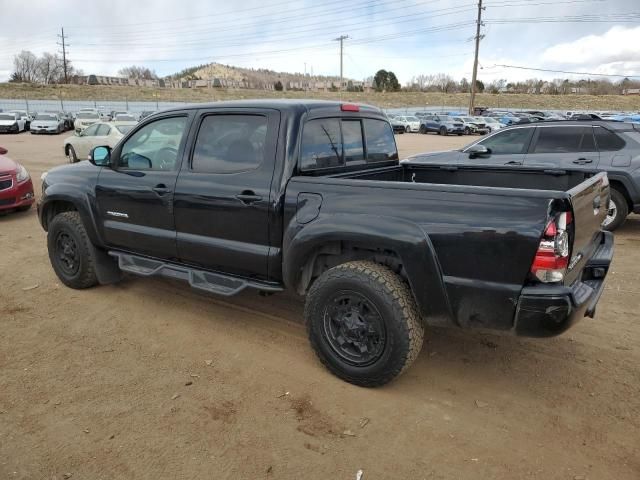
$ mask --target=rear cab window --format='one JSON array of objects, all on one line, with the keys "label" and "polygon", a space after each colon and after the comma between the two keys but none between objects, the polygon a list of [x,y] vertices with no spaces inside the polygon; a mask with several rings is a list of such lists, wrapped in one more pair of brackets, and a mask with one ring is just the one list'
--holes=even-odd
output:
[{"label": "rear cab window", "polygon": [[311,174],[329,169],[352,168],[356,169],[360,166],[398,160],[398,153],[391,125],[386,121],[379,119],[350,117],[348,118],[326,118],[310,120],[304,125],[301,142],[299,167],[302,172]]}]

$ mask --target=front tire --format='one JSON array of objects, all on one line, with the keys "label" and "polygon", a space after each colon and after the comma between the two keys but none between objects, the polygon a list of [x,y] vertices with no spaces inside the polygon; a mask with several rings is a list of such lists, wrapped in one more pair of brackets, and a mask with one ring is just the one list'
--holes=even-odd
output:
[{"label": "front tire", "polygon": [[471,131],[469,127],[465,127],[464,130],[464,134],[466,135],[470,135],[471,133]]},{"label": "front tire", "polygon": [[603,228],[608,231],[613,231],[623,225],[629,213],[629,208],[626,199],[622,193],[617,190],[612,188],[610,191],[611,196],[609,206],[608,213],[603,224]]},{"label": "front tire", "polygon": [[411,131],[411,127],[407,125],[406,127],[405,125],[405,133],[410,133]]},{"label": "front tire", "polygon": [[445,136],[448,134],[447,128],[443,126],[439,130],[439,134]]},{"label": "front tire", "polygon": [[369,261],[354,261],[337,266],[323,273],[314,283],[308,294],[305,309],[305,322],[311,344],[321,362],[334,374],[347,382],[364,387],[374,387],[384,385],[399,375],[413,363],[421,349],[424,336],[424,327],[413,296],[407,284],[389,268]]},{"label": "front tire", "polygon": [[96,275],[94,262],[90,250],[90,241],[78,212],[73,211],[62,213],[53,218],[49,226],[47,238],[47,244],[50,261],[56,274],[62,283],[69,287],[76,289],[84,289],[97,285],[98,281]]}]

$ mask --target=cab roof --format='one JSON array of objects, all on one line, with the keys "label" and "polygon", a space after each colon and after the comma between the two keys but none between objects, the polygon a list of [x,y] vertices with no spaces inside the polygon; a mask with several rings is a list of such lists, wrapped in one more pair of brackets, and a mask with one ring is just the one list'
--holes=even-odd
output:
[{"label": "cab roof", "polygon": [[[336,113],[341,112],[341,105],[358,105],[360,113],[369,113],[378,116],[384,117],[382,110],[373,106],[346,101],[324,100],[294,99],[259,99],[253,100],[250,99],[246,100],[237,100],[192,104],[174,107],[162,111],[165,112],[172,111],[200,109],[241,108],[261,108],[272,109],[292,113],[312,113],[316,114],[325,113]],[[359,113],[357,112],[347,112],[350,113]]]}]

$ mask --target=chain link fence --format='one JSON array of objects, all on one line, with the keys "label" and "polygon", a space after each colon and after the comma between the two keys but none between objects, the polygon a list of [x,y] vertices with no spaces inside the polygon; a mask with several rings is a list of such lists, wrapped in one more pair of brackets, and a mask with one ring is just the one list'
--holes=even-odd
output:
[{"label": "chain link fence", "polygon": [[106,111],[123,111],[136,112],[161,110],[187,104],[187,102],[164,102],[130,101],[126,100],[122,101],[112,101],[90,100],[83,101],[62,99],[56,100],[5,99],[0,99],[0,108],[2,111],[17,110],[25,110],[31,113],[51,111],[76,112],[83,108],[95,108]]}]

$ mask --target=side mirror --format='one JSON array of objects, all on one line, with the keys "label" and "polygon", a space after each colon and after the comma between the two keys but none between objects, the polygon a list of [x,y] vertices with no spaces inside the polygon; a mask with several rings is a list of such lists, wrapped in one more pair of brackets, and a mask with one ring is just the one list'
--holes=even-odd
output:
[{"label": "side mirror", "polygon": [[465,152],[469,154],[469,158],[473,158],[487,156],[491,154],[491,150],[486,147],[486,146],[479,144],[475,144],[467,149]]},{"label": "side mirror", "polygon": [[92,149],[89,156],[89,159],[92,164],[102,167],[110,165],[110,158],[111,148],[107,146],[99,146]]},{"label": "side mirror", "polygon": [[2,147],[0,147],[0,155],[4,155],[8,153],[8,150],[6,148]]},{"label": "side mirror", "polygon": [[76,134],[80,135],[79,134],[81,133],[82,129],[80,128],[76,128],[75,130]]}]

